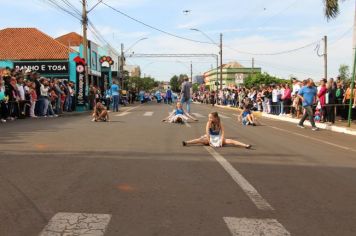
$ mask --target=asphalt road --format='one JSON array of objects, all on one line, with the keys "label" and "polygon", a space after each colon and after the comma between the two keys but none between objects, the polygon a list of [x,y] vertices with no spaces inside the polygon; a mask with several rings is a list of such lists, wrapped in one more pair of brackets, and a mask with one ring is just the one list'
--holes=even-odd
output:
[{"label": "asphalt road", "polygon": [[[314,132],[309,129],[300,129],[292,124],[276,121],[261,119],[261,125],[256,127],[244,127],[237,122],[236,115],[233,111],[202,105],[193,105],[192,112],[199,118],[199,122],[191,122],[187,125],[177,125],[160,122],[173,108],[167,105],[151,103],[122,109],[121,113],[111,113],[112,123],[93,123],[87,115],[50,119],[23,120],[0,125],[0,236],[75,235],[135,236],[176,236],[297,235],[308,236],[329,235],[333,236],[356,235],[356,137],[325,131]],[[253,145],[253,150],[231,147],[212,149],[201,146],[183,147],[181,141],[203,135],[208,113],[216,110],[220,112],[226,131],[226,136]]]}]

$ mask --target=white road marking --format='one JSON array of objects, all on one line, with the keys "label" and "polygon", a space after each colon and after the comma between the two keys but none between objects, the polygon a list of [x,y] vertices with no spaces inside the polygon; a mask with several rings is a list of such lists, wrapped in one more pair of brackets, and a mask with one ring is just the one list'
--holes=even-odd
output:
[{"label": "white road marking", "polygon": [[202,115],[198,113],[192,113],[195,117],[199,118],[203,118],[208,116],[206,116]]},{"label": "white road marking", "polygon": [[132,112],[125,112],[127,111],[124,112],[116,115],[114,116],[120,117],[125,116],[131,113]]},{"label": "white road marking", "polygon": [[145,112],[143,116],[152,116],[154,112]]},{"label": "white road marking", "polygon": [[226,119],[230,119],[232,118],[224,115],[223,116],[220,112],[219,117]]},{"label": "white road marking", "polygon": [[123,111],[122,113],[116,115],[114,116],[121,117],[127,115],[131,113],[130,111],[131,111],[138,108],[139,107],[141,107],[141,105],[137,106],[136,106]]},{"label": "white road marking", "polygon": [[224,220],[233,236],[262,236],[260,235],[267,236],[289,236],[291,235],[277,220],[273,219],[256,219],[240,218],[224,217]]},{"label": "white road marking", "polygon": [[126,110],[123,112],[128,112],[138,108],[142,106],[140,105],[133,107]]},{"label": "white road marking", "polygon": [[274,129],[288,133],[292,134],[305,138],[316,141],[329,145],[345,150],[352,151],[352,152],[356,152],[356,150],[351,148],[339,145],[326,141],[315,138],[305,135],[295,132],[286,130],[276,127],[265,124],[260,122],[262,124],[273,129]]},{"label": "white road marking", "polygon": [[105,214],[98,214],[76,213],[58,213],[52,217],[52,218],[39,235],[40,236],[76,235],[103,236],[111,218],[111,215]]},{"label": "white road marking", "polygon": [[225,170],[232,178],[242,189],[245,193],[252,201],[256,206],[258,209],[263,210],[274,210],[274,209],[257,191],[236,169],[222,156],[213,149],[214,148],[209,147],[205,147],[207,150],[217,161]]}]

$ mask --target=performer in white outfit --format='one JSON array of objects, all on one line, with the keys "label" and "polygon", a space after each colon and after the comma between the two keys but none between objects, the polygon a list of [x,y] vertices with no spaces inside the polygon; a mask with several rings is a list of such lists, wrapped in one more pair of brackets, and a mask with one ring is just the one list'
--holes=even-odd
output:
[{"label": "performer in white outfit", "polygon": [[246,149],[250,149],[251,145],[246,144],[230,139],[225,139],[224,134],[225,136],[224,128],[217,112],[214,112],[209,114],[209,119],[206,126],[206,134],[198,139],[194,139],[189,141],[183,141],[183,146],[186,146],[192,144],[198,144],[209,145],[212,147],[221,147],[227,145],[231,145],[241,147],[245,147]]},{"label": "performer in white outfit", "polygon": [[182,123],[186,122],[190,119],[195,120],[193,121],[198,121],[197,119],[193,117],[188,113],[186,113],[183,109],[182,104],[178,102],[176,106],[176,109],[166,118],[161,121],[165,122],[166,121],[172,123]]}]

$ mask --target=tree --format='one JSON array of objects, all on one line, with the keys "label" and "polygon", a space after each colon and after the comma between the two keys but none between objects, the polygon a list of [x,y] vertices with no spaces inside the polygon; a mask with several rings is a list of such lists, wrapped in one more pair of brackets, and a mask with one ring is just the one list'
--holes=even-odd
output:
[{"label": "tree", "polygon": [[171,78],[170,83],[171,89],[175,92],[180,92],[181,85],[184,81],[184,79],[188,77],[186,74],[180,74],[179,76],[175,75]]},{"label": "tree", "polygon": [[339,3],[345,0],[323,0],[324,2],[324,7],[325,11],[324,13],[328,20],[333,19],[331,18],[336,18],[339,13]]},{"label": "tree", "polygon": [[267,73],[260,73],[252,76],[248,76],[248,77],[244,79],[244,85],[248,88],[249,88],[261,85],[281,84],[284,83],[291,83],[291,81],[278,78],[274,76],[272,76]]},{"label": "tree", "polygon": [[350,80],[351,79],[350,76],[351,78],[350,73],[350,69],[348,65],[342,64],[341,66],[340,64],[339,71],[339,75],[341,79],[341,80],[346,81]]},{"label": "tree", "polygon": [[172,91],[177,92],[179,92],[180,85],[178,80],[179,80],[178,76],[174,75],[170,80],[170,84]]},{"label": "tree", "polygon": [[199,91],[199,84],[196,83],[192,85],[193,92],[195,92]]}]

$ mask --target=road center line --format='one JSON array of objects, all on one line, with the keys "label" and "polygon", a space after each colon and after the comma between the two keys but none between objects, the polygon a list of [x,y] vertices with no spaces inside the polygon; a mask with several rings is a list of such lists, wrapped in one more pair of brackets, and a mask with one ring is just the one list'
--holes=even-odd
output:
[{"label": "road center line", "polygon": [[233,236],[258,236],[262,235],[279,236],[288,236],[292,235],[276,220],[274,219],[254,219],[242,218],[224,217],[224,220]]},{"label": "road center line", "polygon": [[110,221],[112,215],[104,214],[98,214],[76,213],[58,213],[52,217],[52,218],[39,235],[40,236],[46,236],[69,235],[84,235],[99,236],[103,236]]},{"label": "road center line", "polygon": [[213,149],[214,148],[209,147],[205,147],[206,149],[216,160],[225,170],[232,178],[242,189],[245,193],[252,201],[256,206],[258,209],[263,210],[269,210],[273,211],[274,209],[257,191],[236,169],[222,156]]},{"label": "road center line", "polygon": [[295,132],[286,130],[273,126],[265,124],[260,122],[262,124],[273,129],[281,131],[292,134],[305,138],[307,138],[311,140],[316,141],[329,145],[345,150],[352,151],[352,152],[356,152],[356,150],[351,148],[339,145],[326,141],[315,138],[305,135]]}]

